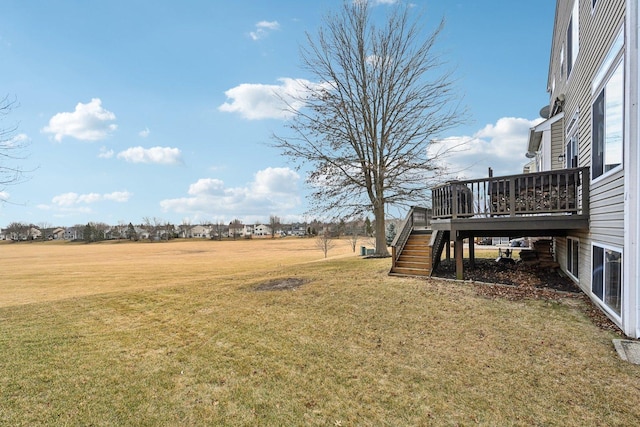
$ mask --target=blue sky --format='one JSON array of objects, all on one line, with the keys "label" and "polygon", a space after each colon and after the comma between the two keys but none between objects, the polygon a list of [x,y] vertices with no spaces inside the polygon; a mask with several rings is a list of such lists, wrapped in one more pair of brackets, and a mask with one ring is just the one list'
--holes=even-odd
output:
[{"label": "blue sky", "polygon": [[[285,94],[294,89],[293,79],[303,78],[298,53],[306,31],[314,34],[326,12],[341,7],[342,0],[215,1],[115,0],[106,2],[75,0],[2,0],[0,7],[0,96],[15,97],[19,105],[0,124],[4,128],[17,124],[16,139],[28,143],[29,157],[17,164],[31,171],[26,182],[0,189],[0,228],[14,221],[68,226],[90,222],[140,223],[145,216],[175,223],[228,222],[237,218],[247,223],[266,222],[271,214],[288,221],[302,220],[306,210],[304,172],[295,170],[270,144],[272,134],[280,132],[285,122],[273,93]],[[555,2],[550,0],[493,0],[413,0],[415,13],[422,13],[426,29],[432,29],[443,15],[447,24],[437,46],[455,72],[457,89],[469,111],[469,122],[441,136],[449,141],[469,140],[468,150],[449,158],[454,168],[464,168],[466,177],[480,177],[492,166],[495,176],[520,172],[524,163],[528,130],[538,119],[538,110],[548,102],[546,84]],[[393,0],[377,2],[374,14],[382,16]]]}]

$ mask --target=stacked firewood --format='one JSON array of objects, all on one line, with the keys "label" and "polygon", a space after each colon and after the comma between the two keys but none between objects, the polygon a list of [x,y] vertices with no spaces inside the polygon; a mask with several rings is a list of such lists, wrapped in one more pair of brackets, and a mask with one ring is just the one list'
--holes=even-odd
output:
[{"label": "stacked firewood", "polygon": [[559,268],[559,264],[554,260],[553,251],[553,241],[549,239],[540,239],[534,241],[532,245],[533,249],[531,250],[520,250],[520,257],[522,261],[528,264],[534,264],[544,268],[554,269]]}]

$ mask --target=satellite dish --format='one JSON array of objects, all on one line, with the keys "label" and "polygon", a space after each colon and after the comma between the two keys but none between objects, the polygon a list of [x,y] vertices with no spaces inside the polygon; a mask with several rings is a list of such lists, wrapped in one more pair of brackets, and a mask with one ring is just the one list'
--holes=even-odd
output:
[{"label": "satellite dish", "polygon": [[548,104],[541,109],[539,113],[541,117],[545,119],[549,118],[550,112],[550,107]]}]

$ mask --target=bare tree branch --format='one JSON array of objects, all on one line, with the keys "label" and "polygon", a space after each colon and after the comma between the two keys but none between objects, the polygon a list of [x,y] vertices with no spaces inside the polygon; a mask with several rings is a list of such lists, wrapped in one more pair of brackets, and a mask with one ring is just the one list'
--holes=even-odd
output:
[{"label": "bare tree branch", "polygon": [[0,190],[9,185],[15,185],[25,180],[24,171],[20,166],[15,164],[26,158],[25,150],[28,145],[28,141],[16,134],[18,129],[18,124],[13,124],[6,127],[1,125],[4,120],[17,105],[17,101],[6,95],[4,98],[0,99]]}]

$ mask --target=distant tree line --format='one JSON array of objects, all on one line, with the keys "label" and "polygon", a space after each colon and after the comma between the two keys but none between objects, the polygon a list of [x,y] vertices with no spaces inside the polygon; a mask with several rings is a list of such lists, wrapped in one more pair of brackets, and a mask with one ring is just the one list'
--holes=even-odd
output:
[{"label": "distant tree line", "polygon": [[[205,237],[192,233],[197,228],[206,229],[208,238],[218,240],[225,238],[235,239],[256,237],[251,234],[242,234],[241,230],[246,226],[250,229],[257,229],[262,223],[250,225],[237,218],[227,224],[220,221],[213,223],[204,221],[194,225],[185,219],[179,226],[155,217],[144,217],[142,222],[136,225],[121,221],[116,225],[111,225],[101,222],[89,222],[85,224],[77,224],[71,227],[55,226],[45,221],[37,224],[22,222],[13,222],[1,231],[0,235],[5,240],[26,241],[63,239],[90,243],[115,239],[159,241],[166,241],[179,238]],[[374,223],[367,217],[351,220],[343,219],[338,222],[327,222],[316,219],[298,223],[283,223],[277,215],[271,215],[268,224],[260,229],[267,231],[271,238],[278,236],[318,237],[336,238],[344,236],[359,237],[374,237]],[[392,224],[390,231],[394,234],[395,228]],[[260,237],[266,237],[262,233]]]}]

